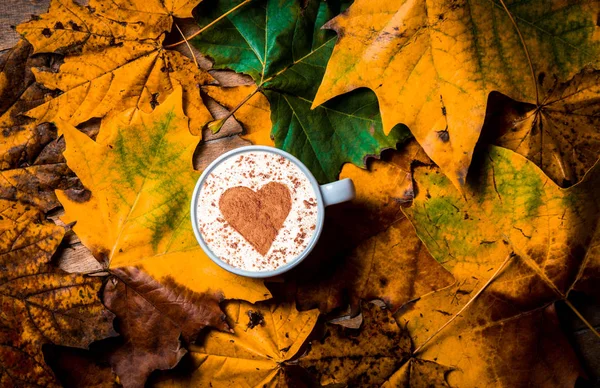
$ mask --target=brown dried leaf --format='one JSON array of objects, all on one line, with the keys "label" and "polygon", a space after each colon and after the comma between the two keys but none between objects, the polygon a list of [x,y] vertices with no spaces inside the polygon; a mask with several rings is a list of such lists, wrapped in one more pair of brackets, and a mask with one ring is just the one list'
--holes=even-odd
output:
[{"label": "brown dried leaf", "polygon": [[56,189],[67,190],[75,190],[82,189],[81,183],[68,167],[62,154],[65,147],[64,140],[56,140],[57,132],[53,125],[47,123],[36,125],[32,124],[13,126],[9,128],[4,128],[0,134],[0,151],[3,155],[0,165],[0,199],[17,200],[37,206],[45,212],[60,206],[54,192]]},{"label": "brown dried leaf", "polygon": [[150,373],[157,369],[169,369],[174,367],[186,352],[179,341],[181,336],[186,343],[194,342],[202,329],[208,325],[223,330],[229,330],[224,314],[219,306],[222,296],[215,293],[196,293],[180,285],[170,277],[165,277],[159,282],[138,268],[132,267],[112,269],[114,277],[110,279],[104,291],[103,300],[107,307],[116,314],[120,332],[126,342],[109,356],[109,360],[124,387],[143,386]]},{"label": "brown dried leaf", "polygon": [[481,133],[488,138],[489,142],[515,151],[526,157],[542,169],[554,182],[563,187],[567,187],[579,182],[598,159],[600,148],[600,72],[589,67],[582,70],[565,83],[546,81],[547,86],[543,91],[544,95],[539,104],[516,101],[499,93],[495,92],[490,95],[485,122]]},{"label": "brown dried leaf", "polygon": [[60,56],[52,54],[37,55],[33,56],[33,46],[24,40],[20,40],[13,48],[3,53],[0,58],[0,127],[25,124],[32,121],[20,115],[26,111],[44,102],[44,99],[52,97],[51,93],[35,83],[35,78],[31,68],[43,69],[47,71],[56,71],[60,62]]},{"label": "brown dried leaf", "polygon": [[32,50],[31,45],[22,39],[12,48],[8,50],[0,57],[0,115],[2,115],[20,96],[34,80],[33,75],[27,66],[29,56]]},{"label": "brown dried leaf", "polygon": [[443,375],[451,369],[435,363],[411,358],[412,345],[408,332],[397,324],[390,311],[369,303],[362,303],[363,325],[358,329],[348,329],[335,324],[327,323],[323,341],[313,341],[308,354],[299,360],[299,364],[315,376],[321,385],[342,384],[349,386],[387,386],[390,379],[399,380],[389,386],[403,387],[428,386],[447,386]]},{"label": "brown dried leaf", "polygon": [[31,120],[21,114],[53,97],[52,93],[35,84],[31,68],[36,67],[52,68],[54,60],[52,56],[44,55],[31,57],[32,47],[26,41],[22,41],[0,59],[0,132],[0,198],[25,202],[37,206],[45,212],[60,206],[53,190],[80,188],[80,183],[73,173],[67,167],[62,154],[64,147],[64,141],[56,141],[57,134],[55,128],[48,123],[37,125]]}]

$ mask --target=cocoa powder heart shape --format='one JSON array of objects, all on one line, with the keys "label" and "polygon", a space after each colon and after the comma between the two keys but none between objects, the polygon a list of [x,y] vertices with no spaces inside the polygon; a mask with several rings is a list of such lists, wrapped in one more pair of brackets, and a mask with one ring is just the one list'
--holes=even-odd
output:
[{"label": "cocoa powder heart shape", "polygon": [[287,185],[271,181],[256,192],[247,187],[240,186],[227,189],[221,196],[219,200],[219,208],[226,221],[239,233],[263,256],[268,252],[291,209],[291,195]]}]

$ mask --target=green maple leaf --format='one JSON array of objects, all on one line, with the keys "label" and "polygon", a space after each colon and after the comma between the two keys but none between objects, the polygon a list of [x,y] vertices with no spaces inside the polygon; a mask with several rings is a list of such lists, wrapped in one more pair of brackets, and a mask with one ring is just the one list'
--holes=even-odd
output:
[{"label": "green maple leaf", "polygon": [[[261,88],[271,103],[272,135],[277,146],[295,155],[305,163],[321,183],[337,179],[341,167],[346,161],[364,167],[367,156],[378,155],[382,150],[395,147],[411,135],[405,126],[396,126],[387,137],[383,132],[377,99],[374,93],[366,89],[358,90],[311,110],[311,106],[336,41],[336,34],[319,28],[348,5],[343,2],[325,2],[317,0],[263,0],[253,2],[236,11],[192,40],[195,47],[215,60],[215,68],[226,68],[250,75]],[[240,0],[204,1],[196,11],[196,19],[201,28],[239,4]]]}]

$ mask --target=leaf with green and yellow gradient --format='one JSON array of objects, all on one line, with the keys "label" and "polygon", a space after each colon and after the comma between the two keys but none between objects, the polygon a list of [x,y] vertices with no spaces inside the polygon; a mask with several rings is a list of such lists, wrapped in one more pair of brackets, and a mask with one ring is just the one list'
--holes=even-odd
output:
[{"label": "leaf with green and yellow gradient", "polygon": [[[433,256],[458,279],[454,286],[423,297],[400,312],[396,317],[406,325],[417,348],[427,342],[429,337],[459,311],[492,279],[491,284],[443,331],[421,350],[420,357],[456,367],[453,373],[454,385],[512,385],[518,381],[530,381],[530,385],[572,384],[578,373],[577,363],[572,353],[555,344],[567,342],[560,334],[554,312],[545,308],[553,302],[566,299],[587,269],[598,268],[597,241],[600,206],[596,194],[600,186],[600,176],[597,164],[580,184],[564,190],[552,182],[534,163],[507,149],[492,146],[482,151],[475,160],[470,181],[462,194],[436,166],[416,167],[413,174],[416,194],[412,207],[403,209]],[[535,362],[528,355],[527,367],[516,373],[517,363],[505,361],[509,366],[499,365],[495,360],[496,354],[504,354],[504,350],[491,352],[492,344],[502,342],[507,349],[513,347],[523,354],[531,354],[537,343],[544,352],[543,358]],[[475,364],[468,362],[472,358],[480,358],[486,362]],[[550,371],[559,368],[566,373],[554,376]],[[466,357],[456,358],[456,349],[460,349]],[[551,334],[555,345],[545,340]]]},{"label": "leaf with green and yellow gradient", "polygon": [[338,39],[319,90],[313,102],[313,109],[335,97],[361,87],[371,88],[378,97],[385,134],[397,123],[406,124],[428,154],[456,186],[463,186],[483,122],[489,93],[494,90],[520,101],[540,103],[538,84],[550,83],[555,76],[562,81],[568,80],[586,64],[599,65],[600,50],[599,31],[596,21],[600,3],[584,1],[566,2],[541,1],[531,2],[492,0],[448,0],[438,1],[416,0],[396,0],[381,2],[357,0],[348,10],[328,23],[326,27],[337,31]]},{"label": "leaf with green and yellow gradient", "polygon": [[226,298],[242,298],[252,301],[263,300],[271,295],[260,281],[234,275],[220,268],[205,255],[195,239],[190,219],[189,209],[193,188],[200,174],[192,169],[192,157],[198,138],[190,134],[181,106],[182,90],[178,90],[150,114],[136,111],[128,124],[130,114],[126,112],[109,120],[103,120],[98,138],[94,141],[67,123],[58,121],[57,125],[65,136],[67,147],[64,154],[68,165],[92,194],[88,199],[72,198],[67,193],[58,191],[57,196],[67,212],[60,218],[67,223],[77,221],[73,229],[98,260],[110,269],[137,266],[157,280],[170,276],[179,284],[195,292],[222,291]]}]

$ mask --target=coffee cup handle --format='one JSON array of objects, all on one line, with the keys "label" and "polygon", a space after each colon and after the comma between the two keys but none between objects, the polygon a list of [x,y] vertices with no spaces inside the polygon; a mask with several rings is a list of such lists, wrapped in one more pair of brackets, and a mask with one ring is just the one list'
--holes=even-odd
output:
[{"label": "coffee cup handle", "polygon": [[320,186],[321,195],[323,196],[324,206],[328,206],[336,204],[343,202],[349,201],[355,198],[356,194],[354,185],[352,180],[348,178],[344,179]]}]

